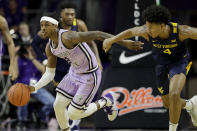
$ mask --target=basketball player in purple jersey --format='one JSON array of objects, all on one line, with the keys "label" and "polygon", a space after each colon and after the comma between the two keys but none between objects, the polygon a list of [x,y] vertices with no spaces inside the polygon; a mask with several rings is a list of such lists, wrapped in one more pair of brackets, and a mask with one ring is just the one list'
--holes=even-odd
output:
[{"label": "basketball player in purple jersey", "polygon": [[7,43],[8,49],[8,50],[10,58],[9,74],[10,75],[12,80],[15,80],[17,76],[17,74],[14,69],[15,68],[14,63],[15,48],[13,40],[10,34],[7,22],[5,18],[0,15],[0,71],[1,69],[1,58],[2,54],[3,38],[4,38],[6,45]]},{"label": "basketball player in purple jersey", "polygon": [[[89,103],[91,102],[99,87],[101,80],[101,71],[98,67],[98,63],[94,54],[87,44],[83,41],[99,40],[103,40],[106,38],[112,37],[112,35],[102,32],[98,31],[78,32],[58,29],[58,22],[54,17],[43,16],[40,21],[41,29],[42,32],[45,37],[50,38],[49,42],[46,48],[46,54],[48,58],[48,61],[45,73],[34,87],[30,87],[31,91],[35,91],[41,88],[47,84],[52,81],[55,75],[56,61],[57,57],[63,58],[68,61],[71,65],[69,72],[62,80],[59,84],[56,89],[57,93],[56,98],[54,105],[55,114],[61,129],[64,131],[70,131],[68,122],[68,118],[73,120],[77,120],[89,116],[98,110],[102,108],[106,109],[108,116],[109,120],[112,121],[116,118],[118,113],[114,98],[112,93],[109,93],[94,103]],[[143,44],[144,43],[134,42],[130,40],[121,41],[121,43],[131,49],[141,49]]]},{"label": "basketball player in purple jersey", "polygon": [[[72,3],[65,3],[61,4],[60,10],[61,8],[60,15],[60,24],[62,29],[70,30],[80,32],[84,32],[88,31],[88,30],[87,26],[83,20],[76,18],[76,6],[75,4],[71,2]],[[87,43],[95,54],[98,64],[99,67],[102,71],[102,66],[101,61],[99,55],[98,49],[96,43],[94,41],[91,41],[87,42]]]}]

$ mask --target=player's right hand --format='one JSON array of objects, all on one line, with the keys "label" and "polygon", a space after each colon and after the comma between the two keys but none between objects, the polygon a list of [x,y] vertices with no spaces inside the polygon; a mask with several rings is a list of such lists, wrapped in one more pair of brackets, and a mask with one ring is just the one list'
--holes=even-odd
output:
[{"label": "player's right hand", "polygon": [[35,88],[36,87],[30,86],[27,87],[29,88],[31,93],[36,91]]}]

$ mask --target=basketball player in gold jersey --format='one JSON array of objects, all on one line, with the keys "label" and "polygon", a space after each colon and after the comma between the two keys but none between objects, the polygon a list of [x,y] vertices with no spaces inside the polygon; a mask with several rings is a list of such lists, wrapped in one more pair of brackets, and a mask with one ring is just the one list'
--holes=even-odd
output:
[{"label": "basketball player in gold jersey", "polygon": [[124,39],[131,38],[135,36],[139,36],[145,38],[152,46],[152,55],[154,59],[157,63],[156,68],[156,74],[157,78],[158,88],[162,96],[163,104],[165,108],[169,109],[169,116],[170,122],[169,127],[169,131],[176,131],[180,117],[182,109],[186,109],[190,115],[194,126],[197,126],[197,96],[192,97],[189,101],[181,98],[180,95],[183,88],[186,80],[186,76],[190,68],[191,64],[189,60],[189,55],[188,50],[183,42],[185,40],[189,38],[197,40],[197,28],[192,27],[185,25],[180,25],[176,23],[169,22],[171,14],[165,7],[153,5],[149,7],[145,10],[143,15],[146,22],[146,24],[144,25],[128,29],[113,37],[105,40],[103,44],[104,44],[104,50],[107,52],[113,43]]}]

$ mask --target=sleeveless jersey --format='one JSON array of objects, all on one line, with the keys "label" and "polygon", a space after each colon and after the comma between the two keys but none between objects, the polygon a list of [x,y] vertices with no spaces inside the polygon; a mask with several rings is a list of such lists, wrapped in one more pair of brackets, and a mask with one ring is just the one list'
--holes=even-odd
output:
[{"label": "sleeveless jersey", "polygon": [[[60,82],[66,74],[67,74],[70,67],[70,66],[67,61],[63,60],[65,59],[57,58],[57,59],[56,74],[54,79],[56,82]],[[78,31],[78,28],[77,21],[75,18],[73,21],[73,24],[71,28],[72,31]]]},{"label": "sleeveless jersey", "polygon": [[75,47],[73,49],[69,49],[64,46],[62,42],[61,37],[62,33],[68,31],[66,30],[60,29],[59,31],[58,42],[58,46],[55,48],[53,48],[53,41],[50,40],[50,48],[52,53],[56,56],[64,59],[70,63],[71,65],[70,70],[75,73],[87,73],[95,71],[98,69],[98,66],[95,55],[94,54],[87,44],[85,42],[81,43],[80,43]]},{"label": "sleeveless jersey", "polygon": [[152,45],[152,54],[153,58],[158,64],[162,64],[162,65],[176,62],[183,58],[189,57],[188,49],[187,49],[185,44],[181,42],[180,43],[179,37],[179,33],[178,24],[176,23],[169,23],[168,25],[170,26],[171,30],[171,32],[168,38],[167,39],[163,39],[156,37],[158,38],[153,38],[150,36],[149,35],[149,39]]}]

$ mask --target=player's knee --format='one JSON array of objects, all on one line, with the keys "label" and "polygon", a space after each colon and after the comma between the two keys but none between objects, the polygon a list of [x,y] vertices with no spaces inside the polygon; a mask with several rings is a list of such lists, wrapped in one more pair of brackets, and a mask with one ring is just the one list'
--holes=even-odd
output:
[{"label": "player's knee", "polygon": [[76,120],[80,119],[81,110],[80,110],[76,108],[71,105],[68,107],[68,115],[71,120]]},{"label": "player's knee", "polygon": [[169,103],[163,102],[163,104],[164,108],[168,109],[169,107]]},{"label": "player's knee", "polygon": [[59,112],[58,111],[63,109],[66,108],[66,104],[65,106],[61,101],[57,100],[56,99],[53,105],[54,109],[55,112]]},{"label": "player's knee", "polygon": [[171,91],[169,94],[169,98],[170,102],[175,102],[179,101],[180,97],[180,93],[177,91]]}]

